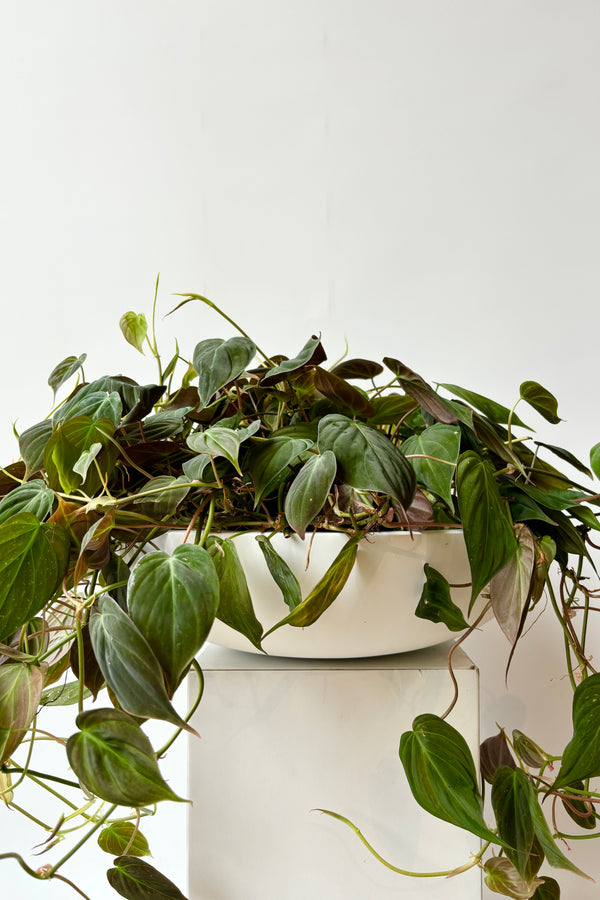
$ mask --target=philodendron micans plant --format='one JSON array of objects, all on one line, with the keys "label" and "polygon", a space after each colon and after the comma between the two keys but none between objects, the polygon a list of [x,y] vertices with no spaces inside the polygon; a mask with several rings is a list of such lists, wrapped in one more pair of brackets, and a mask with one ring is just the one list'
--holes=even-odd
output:
[{"label": "philodendron micans plant", "polygon": [[[44,420],[19,433],[20,460],[0,470],[0,795],[7,807],[35,818],[53,860],[36,869],[8,845],[0,852],[37,879],[60,879],[86,898],[87,894],[68,877],[68,860],[90,838],[115,858],[107,872],[110,885],[124,898],[184,897],[174,884],[141,857],[149,853],[143,822],[162,801],[180,801],[163,778],[158,763],[187,724],[202,694],[202,671],[196,658],[216,617],[243,634],[255,649],[274,628],[308,627],[335,601],[351,571],[360,539],[379,530],[463,529],[471,572],[472,604],[482,593],[497,622],[510,659],[521,635],[546,604],[565,640],[565,671],[573,686],[573,738],[559,754],[544,751],[526,734],[501,731],[482,744],[480,772],[491,789],[492,822],[486,818],[476,766],[462,736],[440,715],[425,711],[400,740],[400,757],[414,797],[429,813],[468,830],[485,843],[471,861],[457,861],[457,871],[479,865],[492,890],[509,897],[559,898],[558,882],[539,872],[542,864],[578,871],[562,840],[597,834],[599,794],[589,781],[600,776],[600,682],[586,645],[589,616],[597,604],[586,578],[599,498],[578,481],[600,473],[600,446],[592,449],[590,469],[566,449],[534,440],[524,407],[558,424],[557,400],[535,381],[524,382],[511,409],[452,383],[431,385],[395,357],[345,359],[330,367],[319,336],[311,336],[294,356],[266,353],[207,298],[187,294],[179,306],[196,301],[217,310],[237,332],[231,339],[201,337],[188,361],[177,344],[168,361],[159,354],[155,328],[156,296],[149,325],[143,315],[128,311],[119,324],[128,343],[155,358],[157,383],[143,385],[122,374],[86,379],[85,356],[65,358],[49,375],[50,389],[65,394]],[[307,537],[320,529],[342,532],[349,538],[323,578],[304,598],[296,578],[270,542],[275,533]],[[281,620],[267,632],[257,618],[236,548],[236,534],[255,530],[266,567],[282,594]],[[475,627],[453,603],[445,575],[426,565],[416,615],[443,623],[464,635]],[[52,738],[52,707],[72,704],[72,733],[56,737],[68,757],[61,771],[44,771],[43,741]],[[44,822],[18,802],[25,782],[53,795],[63,805],[54,822]],[[174,695],[190,674],[199,688],[193,708],[182,717],[173,704]],[[182,531],[182,544],[170,555],[154,548],[155,539],[171,528]],[[145,729],[155,719],[173,729],[163,747],[153,747]],[[571,836],[556,820],[559,807],[573,820]],[[564,463],[578,474],[575,480],[555,467]]]}]

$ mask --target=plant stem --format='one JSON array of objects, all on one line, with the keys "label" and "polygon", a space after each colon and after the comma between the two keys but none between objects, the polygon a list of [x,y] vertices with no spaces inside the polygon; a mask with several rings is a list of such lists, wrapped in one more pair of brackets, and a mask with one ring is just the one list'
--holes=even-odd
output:
[{"label": "plant stem", "polygon": [[[187,724],[195,712],[202,698],[204,687],[204,679],[202,671],[196,659],[193,659],[191,665],[195,669],[199,683],[198,694],[193,704],[186,715],[184,720]],[[162,748],[156,752],[157,759],[162,757],[172,745],[184,729],[178,728]]]},{"label": "plant stem", "polygon": [[52,877],[59,868],[60,868],[69,860],[104,823],[114,811],[117,807],[117,804],[113,804],[103,817],[99,819],[81,840],[63,857],[53,866],[48,871],[47,877]]}]

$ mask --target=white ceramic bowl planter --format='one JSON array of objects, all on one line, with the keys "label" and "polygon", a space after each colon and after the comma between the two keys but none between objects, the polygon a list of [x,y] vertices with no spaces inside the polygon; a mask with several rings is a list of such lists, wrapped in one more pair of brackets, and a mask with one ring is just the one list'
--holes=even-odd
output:
[{"label": "white ceramic bowl planter", "polygon": [[[305,629],[285,625],[263,640],[264,650],[270,655],[301,658],[346,658],[367,657],[411,651],[444,642],[455,636],[445,625],[418,618],[414,614],[424,583],[424,564],[428,563],[443,574],[451,584],[469,584],[470,572],[462,531],[431,531],[413,533],[399,531],[376,533],[360,541],[354,567],[341,593],[315,623]],[[308,569],[306,565],[309,540],[275,534],[272,545],[295,573],[305,598],[321,578],[347,540],[343,533],[319,532],[313,538]],[[281,594],[269,572],[253,531],[235,537],[235,545],[245,572],[256,615],[266,631],[283,618],[288,611]],[[208,636],[211,642],[233,649],[258,653],[244,636],[217,620]],[[470,587],[452,589],[452,598],[466,617],[470,598]],[[181,541],[181,532],[171,532],[161,538],[160,547],[171,553]]]}]

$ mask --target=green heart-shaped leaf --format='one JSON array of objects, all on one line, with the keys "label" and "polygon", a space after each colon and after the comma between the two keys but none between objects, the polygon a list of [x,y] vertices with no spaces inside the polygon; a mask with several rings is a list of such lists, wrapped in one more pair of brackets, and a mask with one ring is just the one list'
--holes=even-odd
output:
[{"label": "green heart-shaped leaf", "polygon": [[43,521],[49,514],[52,509],[55,498],[54,492],[40,479],[25,482],[8,493],[0,502],[0,525],[15,514],[21,512],[32,512],[39,521]]},{"label": "green heart-shaped leaf", "polygon": [[146,318],[143,313],[136,313],[133,311],[127,311],[121,318],[119,324],[121,331],[127,342],[136,348],[139,352],[143,353],[143,345],[148,331]]},{"label": "green heart-shaped leaf", "polygon": [[452,509],[453,505],[451,489],[460,449],[460,430],[454,426],[437,423],[406,439],[401,446],[402,451],[406,457],[410,457],[418,481],[431,491],[439,496]]},{"label": "green heart-shaped leaf", "polygon": [[148,841],[132,822],[118,821],[110,824],[100,832],[97,842],[101,849],[113,856],[120,856],[127,850],[127,855],[138,857],[150,855]]},{"label": "green heart-shaped leaf", "polygon": [[110,884],[120,895],[130,900],[187,900],[176,886],[156,869],[144,861],[134,857],[122,856],[114,860],[115,867],[108,870],[107,877]]},{"label": "green heart-shaped leaf", "polygon": [[452,601],[449,583],[444,576],[428,564],[425,564],[424,569],[426,580],[415,614],[417,617],[435,622],[443,622],[450,631],[460,631],[469,627],[459,607]]},{"label": "green heart-shaped leaf", "polygon": [[53,370],[48,378],[48,383],[55,395],[60,386],[65,382],[77,371],[82,367],[87,357],[86,353],[78,357],[70,356],[61,361]]},{"label": "green heart-shaped leaf", "polygon": [[557,408],[558,404],[556,399],[550,392],[535,381],[526,381],[521,384],[520,389],[520,396],[524,400],[549,422],[553,424],[558,424],[561,420],[557,412]]},{"label": "green heart-shaped leaf", "polygon": [[563,752],[561,767],[552,787],[555,790],[566,786],[577,780],[591,778],[600,775],[600,673],[596,673],[584,679],[577,687],[574,693],[572,710],[573,736]]},{"label": "green heart-shaped leaf", "polygon": [[193,357],[193,364],[199,378],[198,391],[202,407],[206,406],[216,392],[239,377],[249,365],[256,355],[256,346],[251,340],[245,337],[239,336],[228,340],[220,339],[209,339],[201,342],[196,346]]},{"label": "green heart-shaped leaf", "polygon": [[274,438],[261,443],[252,450],[248,463],[248,467],[255,489],[255,508],[259,503],[261,499],[270,495],[286,477],[289,471],[289,466],[293,463],[312,445],[312,441],[299,438]]},{"label": "green heart-shaped leaf", "polygon": [[233,429],[218,426],[214,426],[203,432],[190,435],[187,439],[187,444],[195,453],[207,455],[214,458],[225,457],[236,469],[241,474],[238,462],[238,456],[241,442],[238,433]]},{"label": "green heart-shaped leaf", "polygon": [[296,357],[284,361],[278,365],[268,370],[266,374],[261,380],[261,386],[267,386],[276,384],[306,366],[311,365],[317,365],[326,360],[326,355],[320,342],[320,337],[316,336],[312,336],[305,344]]},{"label": "green heart-shaped leaf", "polygon": [[163,800],[181,800],[169,787],[162,777],[150,741],[135,720],[120,710],[110,708],[89,710],[78,715],[76,722],[79,731],[67,740],[67,755],[72,768],[85,787],[93,794],[111,803],[134,807],[138,807]]},{"label": "green heart-shaped leaf", "polygon": [[259,650],[263,627],[256,617],[243,568],[233,541],[229,539],[220,540],[212,537],[207,544],[207,549],[214,563],[219,580],[220,596],[217,618],[246,637]]},{"label": "green heart-shaped leaf", "polygon": [[406,508],[410,506],[416,490],[416,477],[413,469],[401,451],[387,437],[365,424],[337,414],[331,414],[324,417],[319,424],[318,444],[321,454],[330,449],[334,454],[338,463],[339,476],[346,483],[358,490],[374,491],[390,495],[397,500]]},{"label": "green heart-shaped leaf", "polygon": [[298,472],[287,492],[284,509],[286,518],[289,524],[300,537],[304,538],[307,527],[322,510],[326,501],[337,471],[337,463],[334,452],[327,450],[319,455],[311,455]]},{"label": "green heart-shaped leaf", "polygon": [[506,844],[505,851],[507,856],[512,862],[522,877],[526,875],[529,857],[534,843],[535,831],[530,809],[533,790],[531,783],[527,775],[522,769],[504,766],[497,771],[493,781],[491,798],[499,834]]},{"label": "green heart-shaped leaf", "polygon": [[129,586],[129,609],[131,617],[152,648],[166,676],[168,691],[171,696],[179,684],[183,675],[207,638],[213,623],[219,603],[219,583],[213,560],[204,548],[193,545],[180,545],[171,556],[161,551],[146,555],[132,571]]}]

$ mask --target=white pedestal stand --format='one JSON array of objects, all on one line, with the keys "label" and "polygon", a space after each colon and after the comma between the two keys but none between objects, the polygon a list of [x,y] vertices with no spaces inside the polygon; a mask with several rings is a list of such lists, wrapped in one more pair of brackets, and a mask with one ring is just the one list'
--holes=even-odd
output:
[{"label": "white pedestal stand", "polygon": [[[193,721],[203,740],[190,742],[189,797],[194,801],[189,816],[190,900],[392,900],[415,898],[475,900],[481,898],[481,877],[477,868],[456,878],[414,879],[395,874],[377,863],[347,826],[314,810],[328,808],[353,820],[378,851],[394,865],[414,871],[445,870],[464,864],[479,847],[478,839],[425,813],[412,799],[398,754],[399,738],[419,712],[443,713],[453,693],[445,664],[448,645],[403,655],[354,660],[302,660],[267,657],[208,645],[199,659],[205,675],[205,694]],[[477,760],[478,742],[478,671],[463,652],[456,652],[454,662],[461,697],[448,720],[463,732]]]}]

